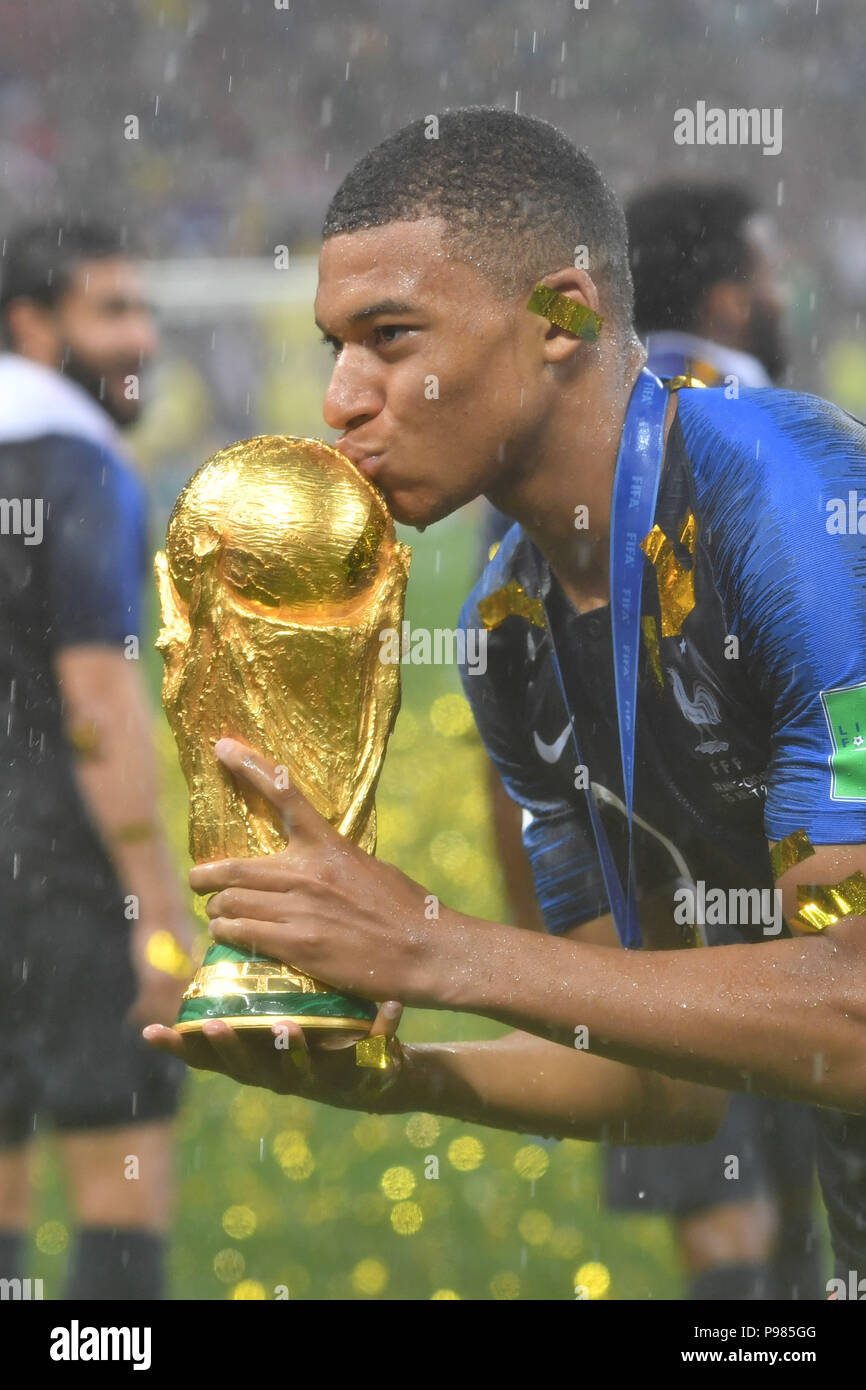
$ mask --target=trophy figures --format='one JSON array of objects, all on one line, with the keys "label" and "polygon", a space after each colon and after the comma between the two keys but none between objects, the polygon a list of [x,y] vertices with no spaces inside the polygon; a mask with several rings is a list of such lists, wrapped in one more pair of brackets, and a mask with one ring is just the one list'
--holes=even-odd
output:
[{"label": "trophy figures", "polygon": [[[280,815],[257,793],[239,788],[213,752],[220,736],[236,737],[274,761],[284,775],[338,830],[372,854],[376,840],[375,789],[400,700],[400,664],[379,661],[381,629],[400,629],[410,553],[398,540],[383,498],[346,458],[321,441],[266,435],[225,448],[203,465],[180,494],[169,522],[166,550],[154,559],[163,622],[156,645],[164,657],[163,702],[190,792],[189,841],[194,862],[277,853],[288,843]],[[376,1008],[273,960],[214,943],[184,997],[175,1027],[181,1032],[196,1030],[209,1018],[224,1018],[234,1026],[268,1028],[289,1019],[304,1026],[310,1040],[362,1038],[369,1029]]]}]

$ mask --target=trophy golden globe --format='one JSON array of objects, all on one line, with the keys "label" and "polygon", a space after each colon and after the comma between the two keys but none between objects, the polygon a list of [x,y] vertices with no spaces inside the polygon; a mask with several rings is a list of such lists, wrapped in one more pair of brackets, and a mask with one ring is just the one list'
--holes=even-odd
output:
[{"label": "trophy golden globe", "polygon": [[[194,862],[272,854],[285,849],[288,836],[280,814],[261,795],[240,787],[215,756],[214,745],[223,736],[238,738],[268,758],[341,833],[372,854],[376,839],[375,793],[387,741],[400,705],[400,664],[380,661],[382,628],[400,630],[410,551],[396,540],[392,519],[378,490],[340,453],[319,440],[265,435],[222,450],[205,463],[181,492],[169,522],[166,550],[154,559],[163,623],[156,643],[164,658],[163,700],[189,790],[189,845]],[[275,1022],[290,1021],[302,1025],[309,1042],[334,1045],[364,1037],[375,1015],[375,1005],[345,995],[285,964],[221,944],[212,944],[186,993],[175,1026],[179,1032],[198,1031],[207,1019],[222,1018],[235,1027],[270,1029]]]}]

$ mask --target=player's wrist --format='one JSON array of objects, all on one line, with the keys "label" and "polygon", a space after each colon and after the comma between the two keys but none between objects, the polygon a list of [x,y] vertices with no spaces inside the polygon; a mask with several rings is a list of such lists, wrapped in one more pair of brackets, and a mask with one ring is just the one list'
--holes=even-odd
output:
[{"label": "player's wrist", "polygon": [[504,981],[506,989],[513,990],[513,976],[510,965],[514,940],[520,943],[524,937],[537,938],[538,934],[525,932],[484,919],[469,917],[447,908],[438,923],[430,959],[425,965],[425,998],[419,1006],[449,1010],[453,1012],[484,1013],[499,1003]]}]

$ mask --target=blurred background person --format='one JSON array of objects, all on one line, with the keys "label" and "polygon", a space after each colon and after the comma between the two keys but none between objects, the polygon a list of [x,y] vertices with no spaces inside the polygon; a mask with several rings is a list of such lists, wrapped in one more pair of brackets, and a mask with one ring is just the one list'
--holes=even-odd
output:
[{"label": "blurred background person", "polygon": [[170,1122],[178,1104],[180,1069],[143,1046],[135,1024],[156,1015],[170,1021],[180,996],[191,929],[158,816],[150,715],[138,658],[142,588],[151,573],[143,492],[126,459],[120,432],[139,415],[140,377],[155,349],[154,329],[138,272],[115,231],[93,224],[51,221],[21,227],[7,239],[0,269],[0,316],[5,350],[0,357],[0,494],[29,527],[7,526],[0,538],[0,938],[4,964],[0,1018],[0,1276],[20,1277],[24,1234],[29,1219],[31,1142],[49,1123],[56,1129],[77,1230],[66,1295],[76,1299],[159,1299],[171,1186]]},{"label": "blurred background person", "polygon": [[726,377],[733,377],[738,388],[769,386],[780,381],[788,363],[784,324],[784,295],[778,279],[776,243],[772,223],[746,188],[733,183],[713,184],[670,181],[637,194],[626,206],[632,268],[635,283],[635,327],[647,346],[650,368],[663,378],[692,374],[708,386],[724,385]]}]

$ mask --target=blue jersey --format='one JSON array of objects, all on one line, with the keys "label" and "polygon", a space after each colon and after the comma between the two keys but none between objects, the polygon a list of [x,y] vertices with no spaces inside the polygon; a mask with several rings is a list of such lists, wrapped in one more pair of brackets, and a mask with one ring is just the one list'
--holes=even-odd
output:
[{"label": "blue jersey", "polygon": [[[722,388],[680,391],[678,413],[668,437],[655,521],[655,543],[644,567],[634,786],[636,876],[639,896],[701,881],[710,889],[772,889],[768,842],[803,828],[814,844],[866,842],[866,515],[860,530],[858,500],[866,501],[866,427],[816,397],[765,389],[744,391],[731,400]],[[580,615],[567,600],[545,560],[517,525],[512,527],[464,607],[461,624],[478,629],[501,617],[488,633],[487,672],[462,676],[481,736],[513,799],[524,808],[524,840],[547,929],[559,933],[610,910],[582,786],[590,781],[624,881],[627,843],[612,666],[609,606]],[[854,1199],[851,1184],[837,1177],[854,1149],[866,1155],[866,1121],[824,1114],[829,1182],[837,1214],[836,1243],[853,1260],[862,1213],[844,1207]],[[866,1246],[866,1164],[858,1172]],[[738,928],[746,939],[765,940],[764,923]],[[559,658],[566,700],[553,670],[552,642]],[[576,770],[571,720],[586,768]]]}]

